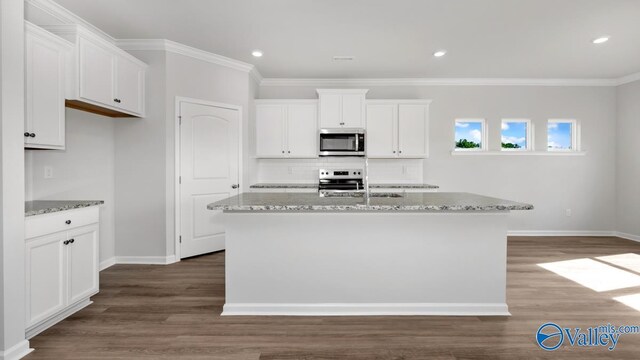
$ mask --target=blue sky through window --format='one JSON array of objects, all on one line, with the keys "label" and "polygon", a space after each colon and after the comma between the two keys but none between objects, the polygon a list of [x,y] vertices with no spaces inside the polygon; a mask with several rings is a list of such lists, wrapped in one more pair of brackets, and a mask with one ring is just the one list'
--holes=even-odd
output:
[{"label": "blue sky through window", "polygon": [[[527,122],[513,122],[505,121],[502,123],[501,138],[502,143],[507,144],[512,144],[517,145],[517,148],[523,149],[527,148]],[[503,144],[503,148],[505,147]]]},{"label": "blue sky through window", "polygon": [[572,123],[568,122],[548,122],[548,149],[564,150],[568,150],[572,149]]},{"label": "blue sky through window", "polygon": [[457,143],[461,140],[465,139],[470,142],[473,142],[477,144],[476,148],[480,148],[482,140],[482,122],[464,121],[456,121],[455,126],[455,142]]}]

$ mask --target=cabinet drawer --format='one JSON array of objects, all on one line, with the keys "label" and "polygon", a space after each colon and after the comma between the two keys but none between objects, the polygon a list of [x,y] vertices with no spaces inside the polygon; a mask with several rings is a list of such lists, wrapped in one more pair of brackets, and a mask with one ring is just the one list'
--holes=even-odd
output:
[{"label": "cabinet drawer", "polygon": [[25,220],[25,238],[28,239],[44,235],[66,230],[99,222],[99,207],[95,206],[90,207],[58,212],[49,214],[45,214],[27,217]]}]

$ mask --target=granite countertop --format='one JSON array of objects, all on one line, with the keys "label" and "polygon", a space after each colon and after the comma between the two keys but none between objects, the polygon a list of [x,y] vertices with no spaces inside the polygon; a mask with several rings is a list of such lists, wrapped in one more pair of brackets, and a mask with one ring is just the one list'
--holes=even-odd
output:
[{"label": "granite countertop", "polygon": [[104,204],[104,201],[100,200],[39,200],[35,201],[25,201],[25,216],[27,217],[37,215],[57,212],[86,207]]},{"label": "granite countertop", "polygon": [[[250,186],[250,188],[255,189],[303,189],[318,188],[318,183],[258,183]],[[383,184],[379,183],[369,184],[369,188],[386,188],[409,189],[437,189],[440,187],[435,185],[420,183],[391,183]]]},{"label": "granite countertop", "polygon": [[367,200],[362,197],[321,197],[313,193],[245,193],[222,200],[208,205],[207,208],[211,210],[240,211],[414,211],[431,212],[444,211],[448,212],[463,211],[494,211],[527,210],[533,209],[533,205],[521,203],[469,193],[406,193],[399,197],[371,197]]}]

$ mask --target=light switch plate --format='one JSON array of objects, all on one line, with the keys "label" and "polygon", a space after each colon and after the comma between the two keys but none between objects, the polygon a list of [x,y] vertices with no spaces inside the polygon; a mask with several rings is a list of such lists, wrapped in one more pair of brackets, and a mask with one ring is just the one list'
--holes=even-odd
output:
[{"label": "light switch plate", "polygon": [[53,178],[53,168],[50,166],[45,166],[44,169],[44,177],[45,179],[49,179]]}]

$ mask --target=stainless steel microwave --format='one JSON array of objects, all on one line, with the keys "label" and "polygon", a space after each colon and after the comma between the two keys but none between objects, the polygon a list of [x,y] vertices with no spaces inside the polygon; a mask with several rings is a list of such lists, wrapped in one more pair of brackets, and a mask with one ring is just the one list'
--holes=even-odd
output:
[{"label": "stainless steel microwave", "polygon": [[319,133],[319,156],[325,157],[330,156],[354,156],[365,157],[365,129],[321,129]]}]

